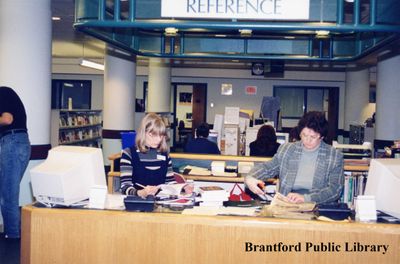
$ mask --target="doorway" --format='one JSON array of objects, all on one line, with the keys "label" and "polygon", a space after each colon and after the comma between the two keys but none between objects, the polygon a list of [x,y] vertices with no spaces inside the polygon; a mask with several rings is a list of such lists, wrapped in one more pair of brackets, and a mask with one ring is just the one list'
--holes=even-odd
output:
[{"label": "doorway", "polygon": [[177,148],[184,148],[187,142],[195,136],[195,129],[202,123],[206,121],[207,92],[207,84],[203,83],[172,83],[174,94],[174,119],[176,124],[173,135],[174,135],[174,142],[173,146]]},{"label": "doorway", "polygon": [[[173,82],[171,85],[171,114],[174,121],[171,123],[171,142],[170,146],[174,148],[183,149],[187,142],[194,137],[196,127],[206,121],[207,109],[207,83],[181,83]],[[147,105],[147,96],[148,82],[143,82],[143,95],[144,105]]]}]

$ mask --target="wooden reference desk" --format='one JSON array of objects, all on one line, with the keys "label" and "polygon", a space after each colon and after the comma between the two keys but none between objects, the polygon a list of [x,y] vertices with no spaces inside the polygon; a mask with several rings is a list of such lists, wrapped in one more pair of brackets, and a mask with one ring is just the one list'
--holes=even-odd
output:
[{"label": "wooden reference desk", "polygon": [[[325,222],[296,220],[290,220],[250,217],[218,216],[194,216],[160,213],[138,213],[119,211],[35,208],[31,206],[22,208],[22,222],[21,263],[150,263],[272,263],[400,263],[400,225]],[[263,245],[273,244],[290,245],[301,245],[301,252],[245,252],[245,242]],[[374,245],[381,244],[390,245],[385,255],[380,252],[345,252],[345,242],[353,249],[353,243],[364,245]],[[306,251],[306,242],[312,243],[320,248],[339,244],[341,248],[338,252]]]}]

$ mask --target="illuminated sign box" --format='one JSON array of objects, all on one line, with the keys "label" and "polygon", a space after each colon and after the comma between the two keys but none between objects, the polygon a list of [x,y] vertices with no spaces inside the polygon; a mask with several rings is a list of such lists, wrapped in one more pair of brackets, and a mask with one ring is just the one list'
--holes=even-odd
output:
[{"label": "illuminated sign box", "polygon": [[309,11],[310,5],[309,0],[225,0],[161,0],[161,17],[186,18],[201,18],[224,19],[243,19],[266,20],[309,20]]}]

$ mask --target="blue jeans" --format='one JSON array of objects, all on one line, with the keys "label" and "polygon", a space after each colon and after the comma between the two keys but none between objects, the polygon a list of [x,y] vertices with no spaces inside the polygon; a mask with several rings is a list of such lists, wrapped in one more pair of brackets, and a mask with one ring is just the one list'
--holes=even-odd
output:
[{"label": "blue jeans", "polygon": [[4,231],[5,235],[11,238],[20,238],[20,230],[21,214],[19,206],[19,198],[20,182],[23,176],[29,162],[31,150],[29,139],[27,133],[19,133],[15,134],[9,134],[0,138],[0,204],[4,227]]}]

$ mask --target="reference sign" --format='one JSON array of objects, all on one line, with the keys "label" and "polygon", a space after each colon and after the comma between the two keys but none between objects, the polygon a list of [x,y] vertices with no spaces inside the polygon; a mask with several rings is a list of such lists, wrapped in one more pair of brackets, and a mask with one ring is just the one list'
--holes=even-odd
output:
[{"label": "reference sign", "polygon": [[186,18],[201,18],[224,19],[230,19],[279,20],[308,20],[309,18],[310,0],[161,0],[161,17]]}]

